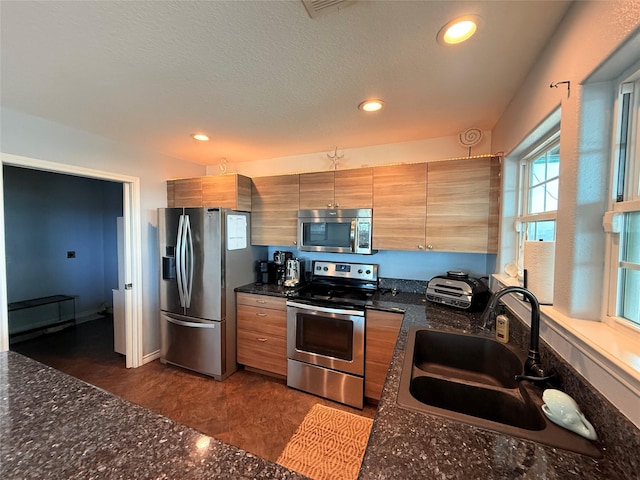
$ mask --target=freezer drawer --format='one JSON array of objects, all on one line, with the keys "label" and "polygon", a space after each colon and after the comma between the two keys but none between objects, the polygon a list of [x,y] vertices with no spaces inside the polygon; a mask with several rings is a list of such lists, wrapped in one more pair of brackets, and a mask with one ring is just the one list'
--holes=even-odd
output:
[{"label": "freezer drawer", "polygon": [[189,317],[161,312],[161,362],[169,363],[214,377],[219,380],[226,371],[225,322],[203,321]]}]

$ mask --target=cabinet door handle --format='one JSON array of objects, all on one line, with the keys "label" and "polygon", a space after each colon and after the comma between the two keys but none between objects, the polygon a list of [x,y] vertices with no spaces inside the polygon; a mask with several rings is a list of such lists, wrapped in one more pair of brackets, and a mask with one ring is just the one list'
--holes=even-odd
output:
[{"label": "cabinet door handle", "polygon": [[434,248],[433,245],[429,244],[428,246],[427,244],[427,248],[430,250],[432,250]]},{"label": "cabinet door handle", "polygon": [[268,303],[264,300],[256,300],[257,303],[261,304],[265,304]]},{"label": "cabinet door handle", "polygon": [[265,317],[268,315],[265,313],[256,313],[256,315],[261,317]]},{"label": "cabinet door handle", "polygon": [[419,250],[423,250],[425,249],[424,245],[419,244],[418,247]]},{"label": "cabinet door handle", "polygon": [[327,206],[329,208],[333,207],[332,206],[332,203],[328,203]]},{"label": "cabinet door handle", "polygon": [[336,203],[335,206],[335,208],[339,208],[340,207],[339,203]]},{"label": "cabinet door handle", "polygon": [[266,338],[262,338],[258,337],[257,340],[257,341],[262,342],[267,342],[268,339]]}]

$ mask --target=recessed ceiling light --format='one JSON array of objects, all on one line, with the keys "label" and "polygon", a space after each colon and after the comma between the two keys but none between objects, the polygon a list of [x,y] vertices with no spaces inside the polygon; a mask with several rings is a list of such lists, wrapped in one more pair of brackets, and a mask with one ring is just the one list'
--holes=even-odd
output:
[{"label": "recessed ceiling light", "polygon": [[209,139],[209,137],[207,135],[203,134],[192,134],[192,136],[195,140],[202,141],[208,141]]},{"label": "recessed ceiling light", "polygon": [[445,46],[461,43],[468,39],[475,34],[480,23],[480,18],[475,15],[468,15],[454,19],[442,27],[437,36],[438,43]]},{"label": "recessed ceiling light", "polygon": [[381,99],[369,99],[359,104],[358,108],[363,111],[368,112],[374,112],[379,110],[383,107],[384,103]]}]

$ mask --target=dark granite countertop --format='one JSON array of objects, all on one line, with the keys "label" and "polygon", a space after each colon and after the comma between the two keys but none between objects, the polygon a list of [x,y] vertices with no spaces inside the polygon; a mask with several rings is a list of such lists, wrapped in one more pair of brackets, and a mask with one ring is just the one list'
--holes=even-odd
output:
[{"label": "dark granite countertop", "polygon": [[296,287],[287,287],[270,284],[261,284],[253,283],[235,288],[236,292],[273,296],[286,297],[293,295],[298,290],[305,285],[300,285]]},{"label": "dark granite countertop", "polygon": [[307,478],[285,468],[214,439],[49,367],[14,352],[1,352],[0,358],[0,479],[203,479],[302,479]]}]

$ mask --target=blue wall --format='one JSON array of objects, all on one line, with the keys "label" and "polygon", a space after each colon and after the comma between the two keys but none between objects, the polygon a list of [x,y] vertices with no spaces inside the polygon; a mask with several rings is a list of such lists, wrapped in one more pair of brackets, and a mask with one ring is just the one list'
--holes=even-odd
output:
[{"label": "blue wall", "polygon": [[[122,184],[8,166],[3,169],[4,181],[5,224],[8,302],[12,302],[32,298],[59,294],[76,295],[76,311],[81,314],[99,311],[102,305],[112,303],[111,289],[118,287],[117,262],[116,218],[122,215]],[[76,258],[67,258],[67,251],[75,251]]]},{"label": "blue wall", "polygon": [[276,250],[292,252],[296,257],[304,258],[310,266],[310,260],[343,261],[357,263],[371,263],[379,265],[379,278],[391,278],[429,281],[432,277],[445,273],[449,270],[463,270],[473,277],[481,277],[490,275],[494,270],[496,259],[496,254],[479,254],[440,252],[380,251],[372,255],[335,254],[298,251],[289,247],[268,247],[269,260],[273,260],[273,254]]}]

